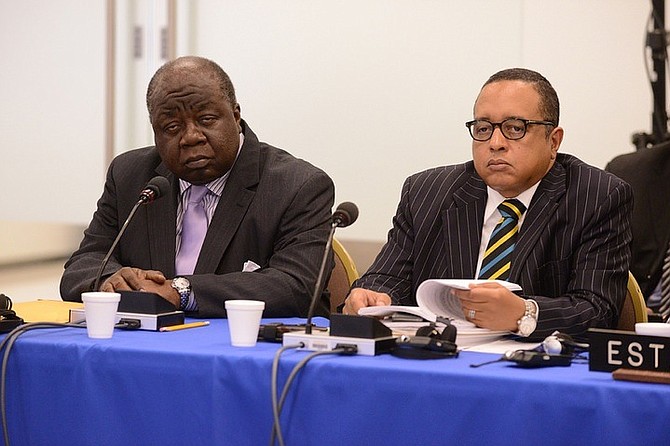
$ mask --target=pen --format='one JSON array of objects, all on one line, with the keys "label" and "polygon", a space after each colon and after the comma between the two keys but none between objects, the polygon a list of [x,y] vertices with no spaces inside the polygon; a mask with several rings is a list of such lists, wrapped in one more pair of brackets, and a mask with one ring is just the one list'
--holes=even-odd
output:
[{"label": "pen", "polygon": [[211,323],[208,321],[198,321],[200,322],[195,322],[178,325],[169,326],[160,328],[159,331],[163,332],[167,332],[180,330],[205,326],[209,325]]}]

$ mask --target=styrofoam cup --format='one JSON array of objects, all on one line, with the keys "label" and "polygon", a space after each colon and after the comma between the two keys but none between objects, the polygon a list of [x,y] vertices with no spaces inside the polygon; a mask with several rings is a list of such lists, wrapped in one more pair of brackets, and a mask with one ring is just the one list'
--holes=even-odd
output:
[{"label": "styrofoam cup", "polygon": [[265,302],[254,300],[229,300],[225,302],[225,306],[227,313],[230,336],[232,345],[238,347],[252,347],[256,345],[260,323],[265,306]]},{"label": "styrofoam cup", "polygon": [[107,339],[112,337],[114,329],[118,307],[120,300],[120,293],[110,292],[86,292],[82,294],[82,301],[84,305],[87,332],[89,338],[100,339]]}]

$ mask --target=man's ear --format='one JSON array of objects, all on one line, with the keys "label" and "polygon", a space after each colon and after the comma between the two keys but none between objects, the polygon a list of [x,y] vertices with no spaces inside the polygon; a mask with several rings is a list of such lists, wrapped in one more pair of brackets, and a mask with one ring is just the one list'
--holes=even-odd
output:
[{"label": "man's ear", "polygon": [[549,137],[550,139],[551,147],[553,154],[552,158],[555,158],[557,152],[561,144],[564,135],[564,131],[562,127],[556,127],[551,133]]},{"label": "man's ear", "polygon": [[234,108],[233,106],[233,111],[236,122],[238,126],[238,132],[241,133],[242,129],[240,124],[241,118],[241,108],[239,104],[240,103],[235,103]]}]

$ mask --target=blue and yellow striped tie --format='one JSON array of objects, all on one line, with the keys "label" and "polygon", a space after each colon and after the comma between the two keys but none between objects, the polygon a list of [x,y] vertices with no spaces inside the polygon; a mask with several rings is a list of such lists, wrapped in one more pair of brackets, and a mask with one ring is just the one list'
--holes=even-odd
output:
[{"label": "blue and yellow striped tie", "polygon": [[520,218],[526,210],[525,206],[518,199],[510,199],[502,202],[497,208],[503,217],[494,229],[483,257],[482,264],[479,274],[479,279],[492,279],[507,280],[509,276],[511,265],[511,258],[517,239],[519,226],[518,222]]}]

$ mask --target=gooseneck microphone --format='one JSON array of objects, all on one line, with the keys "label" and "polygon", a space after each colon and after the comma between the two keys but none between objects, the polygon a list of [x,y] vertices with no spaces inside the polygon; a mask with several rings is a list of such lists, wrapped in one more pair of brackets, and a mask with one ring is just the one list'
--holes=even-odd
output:
[{"label": "gooseneck microphone", "polygon": [[[165,177],[161,176],[156,176],[150,180],[140,194],[138,204],[147,204],[152,202],[161,197],[167,193],[170,187],[169,181]],[[133,214],[131,211],[131,216]]]},{"label": "gooseneck microphone", "polygon": [[121,237],[125,231],[129,223],[132,219],[140,205],[150,203],[163,196],[169,191],[170,187],[169,181],[164,176],[156,176],[150,180],[141,192],[137,202],[132,209],[104,258],[97,272],[93,289],[95,291],[99,291],[100,280],[104,269],[108,262]]},{"label": "gooseneck microphone", "polygon": [[335,227],[346,227],[350,225],[356,221],[358,217],[359,211],[357,207],[354,203],[350,202],[342,202],[337,208],[332,217],[332,223],[334,224],[333,231]]},{"label": "gooseneck microphone", "polygon": [[312,320],[318,298],[320,294],[325,269],[329,254],[331,249],[336,227],[346,227],[355,222],[358,217],[359,212],[357,206],[351,202],[342,202],[336,209],[331,218],[331,225],[330,232],[328,237],[314,290],[307,317],[305,329],[305,334],[312,334]]}]

